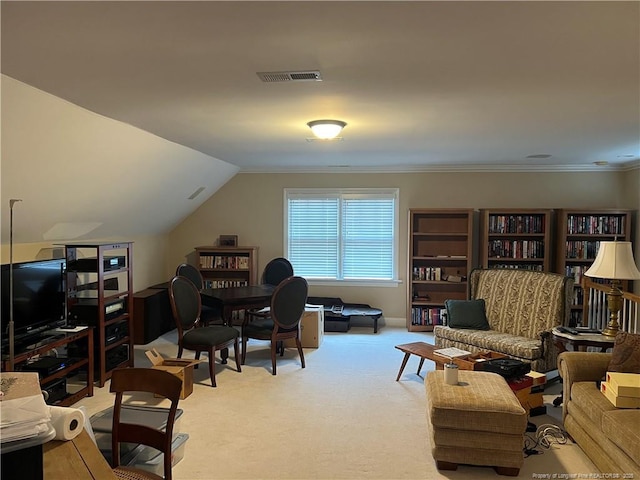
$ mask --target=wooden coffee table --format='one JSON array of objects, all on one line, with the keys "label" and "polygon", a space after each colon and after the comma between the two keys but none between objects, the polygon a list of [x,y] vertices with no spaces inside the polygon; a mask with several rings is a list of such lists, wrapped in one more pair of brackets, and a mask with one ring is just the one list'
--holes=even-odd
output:
[{"label": "wooden coffee table", "polygon": [[405,353],[396,381],[399,381],[400,378],[409,358],[412,354],[420,357],[417,375],[419,375],[425,359],[428,359],[434,362],[437,370],[444,369],[444,365],[450,361],[458,365],[461,370],[479,370],[482,362],[488,360],[498,358],[504,358],[508,356],[497,352],[490,351],[473,354],[463,358],[455,358],[451,360],[447,357],[435,353],[435,350],[442,348],[423,342],[414,342],[395,346],[399,350]]}]

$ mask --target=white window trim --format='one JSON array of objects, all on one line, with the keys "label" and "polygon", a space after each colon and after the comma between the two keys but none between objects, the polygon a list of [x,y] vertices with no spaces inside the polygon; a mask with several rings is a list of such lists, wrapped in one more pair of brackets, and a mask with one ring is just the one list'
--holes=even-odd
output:
[{"label": "white window trim", "polygon": [[370,195],[374,194],[381,195],[393,195],[395,199],[394,224],[394,238],[392,267],[393,269],[393,278],[384,280],[370,279],[347,279],[343,280],[337,279],[323,279],[313,278],[307,279],[309,285],[318,286],[345,286],[368,287],[395,287],[403,282],[399,277],[398,266],[400,234],[399,229],[399,208],[400,202],[399,193],[399,188],[285,188],[283,194],[283,237],[284,253],[288,252],[288,199],[290,195],[303,194],[344,195],[359,195],[357,194]]}]

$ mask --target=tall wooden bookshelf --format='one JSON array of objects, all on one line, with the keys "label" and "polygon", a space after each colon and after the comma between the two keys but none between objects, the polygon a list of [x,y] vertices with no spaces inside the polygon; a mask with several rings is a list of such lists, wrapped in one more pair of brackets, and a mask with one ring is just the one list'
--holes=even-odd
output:
[{"label": "tall wooden bookshelf", "polygon": [[543,271],[550,271],[552,265],[551,258],[551,240],[552,218],[553,211],[549,209],[481,209],[480,214],[481,227],[480,248],[480,257],[481,265],[485,268],[513,268]]},{"label": "tall wooden bookshelf", "polygon": [[[595,260],[600,241],[631,241],[631,237],[633,214],[633,210],[607,209],[563,209],[557,211],[557,249],[556,272],[573,277],[575,282],[573,303],[571,309],[571,325],[581,325],[584,299],[584,292],[582,286],[582,276]],[[623,289],[631,288],[629,282],[623,282]]]},{"label": "tall wooden bookshelf", "polygon": [[435,325],[444,323],[444,302],[448,299],[467,299],[467,278],[472,266],[474,213],[472,209],[409,209],[409,238],[407,284],[407,330],[412,331],[431,331]]},{"label": "tall wooden bookshelf", "polygon": [[195,248],[196,254],[196,266],[202,274],[205,288],[224,288],[254,285],[258,283],[258,247],[237,247],[215,246],[201,246]]}]

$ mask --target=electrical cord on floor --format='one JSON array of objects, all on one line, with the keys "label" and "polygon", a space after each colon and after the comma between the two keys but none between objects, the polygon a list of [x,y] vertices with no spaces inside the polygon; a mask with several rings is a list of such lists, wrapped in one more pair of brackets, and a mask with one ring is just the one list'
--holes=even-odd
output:
[{"label": "electrical cord on floor", "polygon": [[560,427],[556,425],[552,424],[543,424],[538,427],[536,434],[539,444],[545,448],[550,448],[553,443],[562,444],[567,444],[567,435],[565,431]]},{"label": "electrical cord on floor", "polygon": [[567,433],[560,427],[553,424],[542,424],[537,429],[534,437],[525,434],[524,451],[525,458],[532,455],[539,455],[543,453],[542,449],[549,449],[553,443],[562,444],[567,444]]}]

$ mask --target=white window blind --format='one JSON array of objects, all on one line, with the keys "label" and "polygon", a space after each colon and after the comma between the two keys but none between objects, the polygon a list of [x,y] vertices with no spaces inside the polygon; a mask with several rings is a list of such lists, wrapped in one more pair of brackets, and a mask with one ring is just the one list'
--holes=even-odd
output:
[{"label": "white window blind", "polygon": [[285,191],[287,226],[285,236],[287,257],[291,262],[297,275],[310,279],[351,280],[392,280],[395,276],[395,256],[397,236],[397,190],[360,189],[356,190],[311,190]]}]

